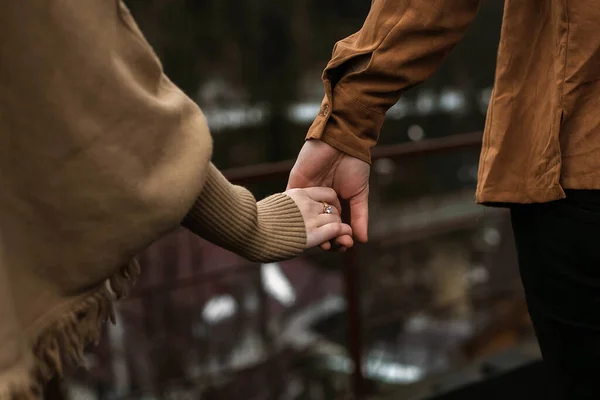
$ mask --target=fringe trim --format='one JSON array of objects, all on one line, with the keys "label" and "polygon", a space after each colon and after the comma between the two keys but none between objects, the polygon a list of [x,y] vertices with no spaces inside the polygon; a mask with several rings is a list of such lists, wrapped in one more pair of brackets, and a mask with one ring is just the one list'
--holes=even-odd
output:
[{"label": "fringe trim", "polygon": [[140,273],[139,263],[134,259],[124,268],[108,280],[107,284],[83,299],[45,329],[37,337],[31,347],[32,351],[26,364],[17,366],[3,378],[4,382],[0,382],[0,400],[41,400],[44,385],[55,376],[63,376],[65,368],[81,364],[84,356],[84,348],[91,343],[97,344],[100,338],[101,327],[108,320],[115,324],[115,316],[113,306],[113,301],[125,297],[134,284]]}]

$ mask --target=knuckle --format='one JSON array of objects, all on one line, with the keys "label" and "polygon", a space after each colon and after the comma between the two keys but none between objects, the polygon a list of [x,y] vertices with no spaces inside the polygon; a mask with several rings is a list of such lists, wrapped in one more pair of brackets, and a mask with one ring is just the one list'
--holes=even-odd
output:
[{"label": "knuckle", "polygon": [[342,232],[342,225],[339,223],[334,223],[332,229],[332,233],[337,236]]}]

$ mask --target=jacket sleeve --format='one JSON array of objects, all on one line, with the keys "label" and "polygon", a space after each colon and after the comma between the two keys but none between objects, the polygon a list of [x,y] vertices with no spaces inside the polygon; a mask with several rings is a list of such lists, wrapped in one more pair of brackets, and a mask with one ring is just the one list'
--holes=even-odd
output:
[{"label": "jacket sleeve", "polygon": [[233,185],[210,163],[207,179],[201,193],[181,225],[199,236],[215,244],[232,251],[252,261],[259,262],[272,262],[291,258],[298,255],[305,250],[306,240],[305,224],[300,211],[293,200],[284,193],[276,194],[258,202],[248,190],[242,187]]},{"label": "jacket sleeve", "polygon": [[346,153],[370,163],[370,149],[376,144],[386,111],[396,103],[403,91],[425,80],[434,73],[450,50],[458,43],[477,13],[480,0],[373,0],[371,9],[362,28],[356,33],[335,44],[332,57],[323,74],[325,94],[319,114],[308,131],[307,139],[320,139]]}]

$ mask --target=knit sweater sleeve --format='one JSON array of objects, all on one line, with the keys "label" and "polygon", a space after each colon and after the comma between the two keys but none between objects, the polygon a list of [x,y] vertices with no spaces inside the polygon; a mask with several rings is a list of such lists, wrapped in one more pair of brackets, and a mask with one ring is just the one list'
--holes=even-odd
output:
[{"label": "knit sweater sleeve", "polygon": [[306,233],[304,221],[300,211],[293,200],[284,193],[276,194],[257,202],[252,194],[245,188],[231,184],[211,162],[208,171],[207,180],[200,194],[181,225],[205,239],[255,262],[272,262],[291,258],[300,254],[306,247]]}]

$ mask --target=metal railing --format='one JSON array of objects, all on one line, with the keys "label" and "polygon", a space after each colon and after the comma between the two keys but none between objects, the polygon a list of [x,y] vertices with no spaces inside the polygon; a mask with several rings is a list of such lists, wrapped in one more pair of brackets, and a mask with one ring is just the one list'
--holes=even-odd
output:
[{"label": "metal railing", "polygon": [[[372,152],[372,160],[385,158],[394,159],[404,159],[459,150],[464,149],[481,147],[482,135],[481,131],[472,133],[456,134],[441,138],[431,139],[418,142],[410,142],[393,145],[382,146],[374,148]],[[294,159],[280,162],[259,164],[250,166],[229,169],[224,171],[224,175],[232,182],[237,184],[244,185],[250,184],[269,179],[286,177],[289,173],[294,164]]]},{"label": "metal railing", "polygon": [[[353,248],[344,254],[343,271],[348,320],[347,331],[348,352],[353,364],[352,380],[351,385],[353,395],[358,399],[362,398],[366,393],[365,381],[362,369],[362,321],[360,309],[360,271],[357,264],[357,249]],[[436,139],[431,139],[419,142],[412,142],[379,147],[374,149],[372,155],[372,161],[384,158],[395,159],[404,159],[472,148],[481,147],[482,137],[481,131],[472,133],[458,134]],[[295,161],[290,160],[276,163],[264,164],[226,170],[224,174],[231,182],[242,185],[250,184],[264,180],[284,177],[288,175]],[[343,219],[349,221],[348,207],[344,207]]]},{"label": "metal railing", "polygon": [[[353,248],[342,255],[344,290],[346,305],[347,324],[346,329],[347,352],[352,362],[352,369],[350,386],[353,397],[357,399],[364,398],[367,392],[367,387],[362,368],[363,339],[362,334],[363,321],[360,310],[361,298],[361,275],[358,266],[358,249]],[[427,140],[379,147],[374,149],[372,156],[374,161],[385,158],[395,160],[404,160],[419,157],[467,149],[475,150],[481,145],[482,133],[474,132]],[[243,272],[248,265],[239,265],[216,271],[203,271],[190,277],[175,279],[177,280],[138,288],[131,294],[130,298],[142,298],[211,281],[215,281]],[[272,179],[282,179],[287,177],[293,165],[294,160],[263,164],[225,170],[224,174],[232,183],[243,185],[249,185]],[[344,207],[343,219],[349,220],[348,207]],[[53,385],[52,390],[56,391]]]}]

